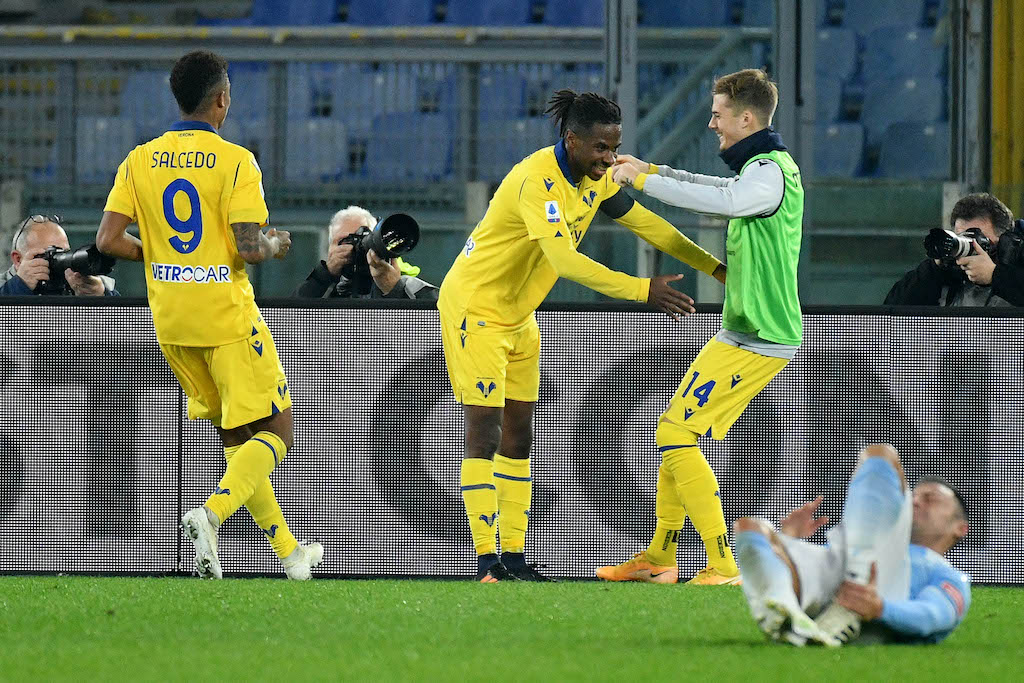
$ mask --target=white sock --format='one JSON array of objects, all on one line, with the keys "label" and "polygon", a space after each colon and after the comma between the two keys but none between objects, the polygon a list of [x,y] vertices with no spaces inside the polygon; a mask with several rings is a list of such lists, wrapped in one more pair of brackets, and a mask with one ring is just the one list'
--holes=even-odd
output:
[{"label": "white sock", "polygon": [[742,589],[750,606],[761,605],[769,599],[787,607],[800,609],[799,603],[793,588],[793,579],[791,571],[784,561],[776,554],[768,538],[762,533],[751,531],[744,531],[736,534],[735,541],[736,558],[743,578]]},{"label": "white sock", "polygon": [[869,581],[871,564],[877,561],[878,553],[877,542],[886,536],[898,521],[904,503],[904,495],[898,473],[892,464],[882,458],[868,458],[856,471],[850,483],[845,503],[842,522],[846,536],[846,573],[849,580],[865,584]]}]

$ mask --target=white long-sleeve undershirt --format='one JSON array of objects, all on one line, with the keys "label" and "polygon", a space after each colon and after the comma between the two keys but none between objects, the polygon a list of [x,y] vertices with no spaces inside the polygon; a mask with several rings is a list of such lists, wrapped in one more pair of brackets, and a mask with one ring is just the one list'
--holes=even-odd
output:
[{"label": "white long-sleeve undershirt", "polygon": [[658,165],[658,174],[652,174],[645,177],[642,192],[667,204],[704,214],[732,218],[768,215],[776,211],[781,204],[784,193],[784,178],[780,165],[769,159],[759,159],[746,167],[740,176],[729,178],[697,174]]}]

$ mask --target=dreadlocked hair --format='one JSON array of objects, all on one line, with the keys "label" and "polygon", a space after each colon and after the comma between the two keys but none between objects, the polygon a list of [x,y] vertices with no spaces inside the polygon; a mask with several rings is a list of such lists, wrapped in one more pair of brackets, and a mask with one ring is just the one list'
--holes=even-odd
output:
[{"label": "dreadlocked hair", "polygon": [[544,112],[558,124],[560,137],[564,137],[569,129],[579,134],[596,124],[621,124],[621,109],[615,102],[593,92],[578,94],[570,89],[563,89],[555,92]]}]

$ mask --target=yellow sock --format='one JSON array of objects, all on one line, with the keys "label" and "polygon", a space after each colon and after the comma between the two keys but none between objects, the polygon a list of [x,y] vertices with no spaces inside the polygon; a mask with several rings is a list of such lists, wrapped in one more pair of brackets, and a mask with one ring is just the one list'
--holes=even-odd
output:
[{"label": "yellow sock", "polygon": [[[256,489],[245,505],[253,519],[263,532],[276,555],[282,559],[291,554],[299,544],[290,531],[288,527],[276,498],[272,485],[268,476]],[[224,449],[226,461],[230,461],[241,446],[231,446]]]},{"label": "yellow sock", "polygon": [[663,464],[674,477],[679,500],[705,544],[709,566],[728,576],[736,575],[739,571],[728,543],[727,529],[722,508],[717,480],[709,464],[697,445],[698,435],[669,423],[660,422],[656,434],[659,449],[662,453]]},{"label": "yellow sock", "polygon": [[206,502],[205,507],[214,513],[222,523],[251,498],[256,489],[269,475],[286,454],[285,444],[275,433],[261,430],[234,452],[214,493]]},{"label": "yellow sock", "polygon": [[499,518],[499,538],[502,552],[524,553],[532,491],[532,484],[529,459],[512,459],[496,454],[494,458],[493,473],[496,489]]},{"label": "yellow sock", "polygon": [[648,559],[655,564],[665,566],[676,566],[679,534],[685,522],[685,511],[679,500],[675,480],[668,468],[663,463],[659,469],[656,500],[657,527],[646,553]]},{"label": "yellow sock", "polygon": [[493,464],[489,459],[471,458],[462,460],[461,475],[461,489],[475,549],[478,555],[491,554],[496,553],[495,525],[498,517],[498,505],[493,475]]}]

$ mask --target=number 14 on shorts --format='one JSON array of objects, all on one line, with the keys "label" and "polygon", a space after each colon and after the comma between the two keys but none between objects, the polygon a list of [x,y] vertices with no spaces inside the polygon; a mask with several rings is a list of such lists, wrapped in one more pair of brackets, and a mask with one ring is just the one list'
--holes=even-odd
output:
[{"label": "number 14 on shorts", "polygon": [[[712,392],[716,385],[716,380],[709,380],[696,387],[693,391],[693,395],[697,400],[697,407],[702,408],[710,398]],[[694,371],[691,378],[684,391],[682,392],[681,397],[685,398],[689,395],[690,391],[698,381],[700,374],[698,371]]]}]

